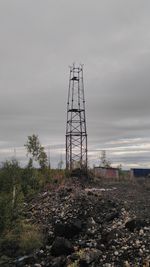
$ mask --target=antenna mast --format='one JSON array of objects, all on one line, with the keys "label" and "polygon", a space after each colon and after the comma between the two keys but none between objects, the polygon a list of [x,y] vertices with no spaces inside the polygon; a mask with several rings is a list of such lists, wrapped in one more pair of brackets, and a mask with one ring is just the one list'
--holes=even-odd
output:
[{"label": "antenna mast", "polygon": [[78,168],[83,169],[87,169],[87,133],[86,128],[85,105],[84,88],[83,77],[83,65],[78,66],[80,67],[75,67],[75,63],[74,65],[70,67],[69,88],[68,92],[67,113],[66,136],[66,169],[72,170]]}]

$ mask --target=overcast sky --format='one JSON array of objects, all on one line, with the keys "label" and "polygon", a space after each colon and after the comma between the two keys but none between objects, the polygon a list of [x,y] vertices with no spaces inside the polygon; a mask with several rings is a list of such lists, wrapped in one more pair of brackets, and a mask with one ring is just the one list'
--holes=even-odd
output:
[{"label": "overcast sky", "polygon": [[38,134],[42,144],[46,147],[50,145],[52,166],[56,166],[61,156],[64,157],[66,117],[66,108],[69,73],[68,65],[84,63],[84,78],[86,102],[89,160],[90,165],[98,164],[100,151],[105,149],[109,159],[116,165],[121,163],[124,168],[137,167],[150,167],[150,0],[144,0],[63,0],[0,0],[0,162],[13,156],[15,147],[17,157],[24,163],[25,155],[23,147],[28,135]]}]

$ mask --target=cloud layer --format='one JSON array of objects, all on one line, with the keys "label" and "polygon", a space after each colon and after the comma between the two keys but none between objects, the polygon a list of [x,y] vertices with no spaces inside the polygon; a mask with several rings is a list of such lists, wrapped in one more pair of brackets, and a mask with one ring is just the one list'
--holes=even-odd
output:
[{"label": "cloud layer", "polygon": [[150,23],[149,11],[150,7],[150,2],[143,0],[112,0],[93,1],[87,0],[78,1],[63,0],[59,1],[49,0],[42,1],[38,0],[0,0],[0,35],[1,39],[0,46],[0,119],[1,123],[0,140],[0,161],[12,156],[15,147],[21,161],[25,162],[25,153],[23,147],[28,135],[34,133],[38,134],[43,145],[51,147],[51,160],[55,167],[62,153],[64,158],[66,111],[69,71],[68,66],[74,62],[79,63],[84,63],[84,75],[88,137],[89,164],[97,164],[100,150],[105,149],[109,158],[116,165],[121,163],[126,168],[133,166],[149,166],[150,148],[150,129],[149,106],[150,92],[149,88],[150,82],[150,33],[149,29]]}]

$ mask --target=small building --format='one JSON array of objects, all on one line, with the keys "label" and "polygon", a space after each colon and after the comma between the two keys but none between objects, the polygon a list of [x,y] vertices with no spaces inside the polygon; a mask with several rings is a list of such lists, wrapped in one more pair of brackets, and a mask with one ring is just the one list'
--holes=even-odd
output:
[{"label": "small building", "polygon": [[130,174],[131,178],[143,178],[141,177],[145,178],[150,177],[150,169],[138,168],[134,168],[130,170]]},{"label": "small building", "polygon": [[110,168],[102,167],[94,167],[94,173],[96,177],[103,178],[107,178],[105,179],[112,178],[119,179],[119,170],[118,168],[114,168],[108,167]]}]

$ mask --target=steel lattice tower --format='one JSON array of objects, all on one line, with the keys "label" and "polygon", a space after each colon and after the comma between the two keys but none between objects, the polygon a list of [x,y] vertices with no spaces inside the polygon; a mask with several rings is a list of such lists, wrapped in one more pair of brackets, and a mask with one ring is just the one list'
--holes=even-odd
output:
[{"label": "steel lattice tower", "polygon": [[78,68],[77,66],[76,68],[74,64],[70,67],[69,88],[68,92],[67,113],[66,138],[66,168],[70,170],[72,170],[78,168],[83,169],[87,169],[87,133],[86,128],[85,105],[84,91],[83,74],[83,67],[81,64]]}]

